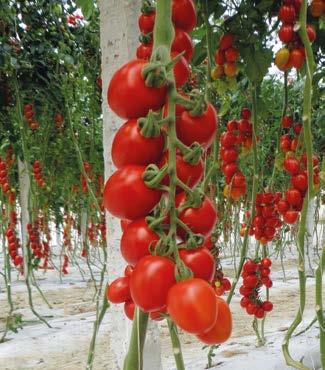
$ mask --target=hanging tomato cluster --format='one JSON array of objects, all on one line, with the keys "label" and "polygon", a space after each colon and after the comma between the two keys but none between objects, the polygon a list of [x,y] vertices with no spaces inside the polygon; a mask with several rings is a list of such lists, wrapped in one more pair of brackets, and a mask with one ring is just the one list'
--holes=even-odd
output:
[{"label": "hanging tomato cluster", "polygon": [[4,162],[0,156],[0,185],[3,192],[5,194],[8,196],[10,195],[11,189],[9,180],[8,175],[7,168],[7,164],[5,161]]},{"label": "hanging tomato cluster", "polygon": [[246,311],[249,315],[253,315],[257,318],[260,319],[264,318],[266,312],[270,312],[273,308],[273,304],[269,301],[265,301],[263,302],[260,296],[260,290],[263,284],[266,288],[271,288],[273,284],[270,278],[270,268],[272,264],[271,260],[268,258],[264,258],[258,262],[250,259],[246,261],[243,267],[243,271],[241,275],[243,279],[243,285],[240,287],[239,292],[243,297],[240,302],[241,306],[246,309]]},{"label": "hanging tomato cluster", "polygon": [[[32,223],[28,223],[27,226],[27,230],[29,237],[29,244],[31,248],[32,256],[31,254],[31,259],[35,267],[38,266],[41,258],[46,257],[43,252],[44,252],[44,247],[41,241],[40,228],[39,222],[38,218],[34,221],[33,225]],[[47,254],[49,253],[44,253]]]},{"label": "hanging tomato cluster", "polygon": [[27,122],[29,126],[32,130],[35,130],[39,128],[39,123],[35,120],[34,115],[35,115],[34,108],[33,104],[25,104],[23,108],[23,111],[24,117]]},{"label": "hanging tomato cluster", "polygon": [[239,57],[239,53],[238,49],[234,46],[235,36],[230,33],[225,33],[220,40],[219,47],[215,53],[215,58],[216,66],[211,72],[211,76],[214,80],[223,76],[229,77],[233,77],[237,75],[238,69],[236,63]]},{"label": "hanging tomato cluster", "polygon": [[254,235],[256,240],[260,241],[264,245],[273,240],[276,234],[276,230],[282,226],[282,223],[276,205],[283,195],[280,193],[264,192],[266,193],[256,193],[256,202],[255,215],[252,221],[252,225],[249,234]]},{"label": "hanging tomato cluster", "polygon": [[[117,278],[107,288],[107,299],[114,303],[123,303],[126,316],[133,320],[135,306],[149,314],[152,319],[162,319],[168,314],[181,329],[198,336],[204,343],[220,343],[229,338],[231,331],[231,315],[228,305],[216,295],[212,286],[216,268],[214,257],[208,249],[201,245],[211,234],[217,221],[217,215],[214,204],[197,186],[203,175],[202,151],[208,149],[214,141],[217,127],[217,115],[213,106],[197,95],[190,97],[181,92],[177,96],[175,111],[175,126],[172,130],[165,118],[169,116],[168,81],[159,76],[159,68],[155,63],[155,49],[149,61],[140,58],[138,47],[137,55],[139,59],[129,61],[114,73],[109,85],[107,95],[109,106],[117,115],[127,120],[117,132],[112,144],[112,159],[117,169],[106,182],[103,198],[103,205],[114,216],[120,218],[123,231],[120,247],[122,256],[128,264],[122,277]],[[190,59],[193,53],[193,44],[188,34],[195,26],[196,14],[193,2],[189,0],[172,1],[172,19],[175,26],[175,36],[172,46],[172,52],[183,53],[186,60]],[[139,25],[142,32],[151,35],[156,15],[151,8],[149,13],[140,15]],[[178,54],[172,54],[171,58],[178,57],[165,65],[167,74],[173,68],[176,89],[186,81],[179,78],[177,66],[180,62]],[[171,159],[169,149],[173,150],[174,171],[170,171]],[[174,190],[172,198],[169,193],[172,185]],[[171,210],[172,206],[177,210],[174,214]],[[219,327],[226,327],[223,333]]]},{"label": "hanging tomato cluster", "polygon": [[[278,211],[283,217],[283,221],[288,224],[294,224],[298,219],[303,206],[303,201],[307,191],[308,187],[307,162],[307,157],[305,152],[300,158],[293,154],[288,153],[284,161],[284,169],[291,177],[291,187],[286,191],[285,195],[277,204]],[[319,180],[318,157],[314,154],[312,159],[313,163],[313,180],[314,186],[319,186]]]},{"label": "hanging tomato cluster", "polygon": [[[301,4],[301,0],[285,0],[279,9],[278,16],[282,24],[278,32],[278,37],[286,45],[276,53],[275,59],[275,63],[280,70],[286,71],[294,67],[299,70],[304,64],[306,56],[304,47],[298,32],[295,31],[295,23],[298,21]],[[307,25],[307,32],[309,40],[312,42],[316,39],[316,32],[312,25]]]},{"label": "hanging tomato cluster", "polygon": [[37,183],[40,188],[44,188],[46,185],[45,180],[44,182],[42,171],[41,164],[39,160],[35,160],[33,163],[33,171],[34,177]]},{"label": "hanging tomato cluster", "polygon": [[7,239],[8,245],[9,254],[12,260],[13,264],[17,267],[23,264],[23,257],[19,254],[19,250],[21,247],[20,243],[18,238],[16,238],[14,225],[9,225],[7,229],[5,234]]},{"label": "hanging tomato cluster", "polygon": [[302,129],[302,124],[298,122],[294,122],[293,118],[290,115],[286,115],[282,117],[281,123],[282,129],[286,129],[287,133],[282,135],[280,138],[280,148],[283,153],[286,153],[290,151],[295,152],[298,146],[299,140],[299,136]]},{"label": "hanging tomato cluster", "polygon": [[224,195],[235,200],[241,199],[239,198],[246,194],[246,180],[244,174],[239,170],[238,163],[239,151],[240,145],[250,150],[252,143],[252,134],[253,128],[250,121],[251,113],[248,108],[243,108],[241,114],[241,119],[238,121],[232,120],[227,123],[227,131],[221,135],[220,144],[221,145],[220,152],[221,163],[222,165],[221,169],[225,177],[226,185],[224,189]]}]

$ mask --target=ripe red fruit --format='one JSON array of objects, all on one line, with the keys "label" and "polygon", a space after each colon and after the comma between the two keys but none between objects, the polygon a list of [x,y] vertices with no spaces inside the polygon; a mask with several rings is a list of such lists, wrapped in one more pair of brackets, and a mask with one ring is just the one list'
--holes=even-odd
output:
[{"label": "ripe red fruit", "polygon": [[287,190],[286,195],[286,200],[290,205],[295,206],[300,205],[301,201],[302,201],[302,197],[300,192],[299,191],[299,190],[292,188],[291,188]]},{"label": "ripe red fruit", "polygon": [[308,37],[310,41],[311,42],[315,41],[316,37],[316,33],[314,27],[311,25],[307,25],[306,29],[308,36]]},{"label": "ripe red fruit", "polygon": [[241,118],[247,120],[249,120],[251,116],[251,112],[249,108],[243,107],[245,108],[242,108],[241,114]]},{"label": "ripe red fruit", "polygon": [[286,171],[292,175],[294,175],[298,173],[300,168],[300,163],[297,158],[291,157],[287,157],[284,161],[284,168]]},{"label": "ripe red fruit", "polygon": [[272,265],[272,261],[268,258],[266,257],[262,259],[261,262],[261,266],[264,268],[268,268]]},{"label": "ripe red fruit", "polygon": [[108,285],[106,293],[107,298],[110,302],[115,303],[122,303],[127,301],[131,299],[130,292],[130,285],[129,287],[130,278],[125,276],[116,279],[110,284]]},{"label": "ripe red fruit", "polygon": [[215,54],[215,61],[217,65],[222,65],[224,64],[226,60],[225,59],[225,54],[223,50],[218,49]]},{"label": "ripe red fruit", "polygon": [[288,211],[289,207],[289,206],[288,202],[284,199],[280,199],[276,206],[276,207],[279,213],[283,215],[284,214]]},{"label": "ripe red fruit", "polygon": [[263,309],[262,308],[258,308],[254,313],[254,314],[256,318],[260,319],[264,318],[265,314]]},{"label": "ripe red fruit", "polygon": [[228,163],[235,162],[237,159],[238,158],[238,154],[237,150],[233,149],[234,148],[230,148],[228,149],[227,149],[222,152],[221,153],[221,159],[222,159],[224,163]]},{"label": "ripe red fruit", "polygon": [[291,183],[295,189],[297,189],[302,192],[306,191],[308,187],[308,178],[306,174],[302,172],[296,175],[291,178]]},{"label": "ripe red fruit", "polygon": [[249,260],[244,264],[243,269],[243,271],[248,273],[251,274],[255,273],[258,267],[258,265],[254,262],[255,261]]},{"label": "ripe red fruit", "polygon": [[226,33],[221,37],[220,42],[220,48],[221,50],[225,50],[229,48],[233,45],[234,39],[234,35],[229,33]]},{"label": "ripe red fruit", "polygon": [[297,221],[299,216],[299,211],[289,210],[283,215],[283,219],[285,223],[289,224],[293,224]]},{"label": "ripe red fruit", "polygon": [[250,302],[250,301],[248,297],[243,297],[240,302],[241,307],[246,308],[247,306]]},{"label": "ripe red fruit", "polygon": [[238,54],[239,56],[238,50],[236,48],[230,47],[225,52],[225,58],[227,62],[235,62],[238,58]]},{"label": "ripe red fruit", "polygon": [[292,25],[288,24],[283,24],[279,30],[278,35],[280,40],[284,43],[288,43],[292,41],[294,37],[294,29]]},{"label": "ripe red fruit", "polygon": [[236,137],[233,133],[229,132],[224,132],[221,136],[220,142],[222,147],[228,148],[232,148],[236,143]]},{"label": "ripe red fruit", "polygon": [[255,288],[258,283],[258,280],[256,276],[254,275],[250,275],[245,278],[244,277],[243,284],[244,286],[248,288]]},{"label": "ripe red fruit", "polygon": [[284,5],[280,7],[278,14],[280,20],[284,23],[294,23],[296,16],[296,14],[295,7],[291,5]]},{"label": "ripe red fruit", "polygon": [[265,301],[264,303],[263,301],[262,307],[264,311],[268,312],[272,311],[273,307],[273,304],[269,301]]},{"label": "ripe red fruit", "polygon": [[293,129],[295,134],[298,135],[299,135],[302,129],[302,127],[303,127],[301,123],[295,123],[295,124]]},{"label": "ripe red fruit", "polygon": [[284,128],[290,128],[292,126],[293,122],[293,121],[292,117],[288,116],[284,116],[283,118],[282,116],[282,121],[281,121],[283,129]]},{"label": "ripe red fruit", "polygon": [[303,65],[305,60],[305,56],[301,49],[297,48],[290,51],[290,61],[291,65],[297,69],[300,69]]}]

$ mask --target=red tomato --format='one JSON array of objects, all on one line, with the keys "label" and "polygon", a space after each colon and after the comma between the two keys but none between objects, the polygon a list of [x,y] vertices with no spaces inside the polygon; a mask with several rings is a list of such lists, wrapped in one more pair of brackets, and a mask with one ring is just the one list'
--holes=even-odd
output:
[{"label": "red tomato", "polygon": [[132,274],[134,269],[133,266],[129,265],[128,264],[125,268],[124,273],[124,275],[130,277]]},{"label": "red tomato", "polygon": [[228,122],[227,125],[227,129],[230,133],[231,132],[238,130],[238,122],[236,120],[232,120]]},{"label": "red tomato", "polygon": [[258,267],[258,266],[254,261],[250,260],[248,260],[243,266],[243,271],[249,274],[252,274],[256,272]]},{"label": "red tomato", "polygon": [[[182,86],[186,83],[189,78],[190,74],[190,69],[187,60],[182,56],[179,61],[175,64],[174,68],[173,68],[176,86],[178,88]],[[177,52],[172,52],[171,55],[171,59],[175,58],[178,54]]]},{"label": "red tomato", "polygon": [[227,148],[232,148],[236,143],[236,136],[231,132],[225,132],[221,135],[220,142],[222,147]]},{"label": "red tomato", "polygon": [[249,108],[244,107],[243,109],[242,107],[241,114],[241,118],[247,120],[249,120],[251,116],[251,112]]},{"label": "red tomato", "polygon": [[153,47],[152,43],[149,43],[145,44],[141,43],[138,47],[136,51],[136,56],[138,59],[149,60],[151,56]]},{"label": "red tomato", "polygon": [[[185,162],[181,154],[182,153],[176,153],[176,172],[178,179],[184,183],[191,188],[195,187],[203,177],[204,169],[203,162],[201,158],[198,163],[194,165],[188,164],[190,163]],[[168,152],[165,153],[159,165],[161,169],[168,161]],[[161,182],[165,185],[169,185],[169,177],[167,174]],[[181,192],[182,188],[178,186],[176,190],[177,192]]]},{"label": "red tomato", "polygon": [[124,303],[124,312],[127,317],[131,320],[133,320],[134,316],[135,309],[135,305],[134,305],[133,301],[129,301]]},{"label": "red tomato", "polygon": [[284,214],[288,211],[290,205],[288,203],[285,199],[280,199],[276,206],[276,207],[279,213],[283,215]]},{"label": "red tomato", "polygon": [[180,249],[179,251],[180,257],[184,262],[192,271],[195,278],[199,278],[207,281],[211,283],[213,279],[215,272],[216,264],[215,266],[215,261],[213,256],[209,250],[201,247],[202,248],[190,249]]},{"label": "red tomato", "polygon": [[130,290],[130,278],[125,276],[124,277],[120,277],[116,279],[110,284],[109,284],[107,288],[106,293],[107,300],[113,303],[122,303],[127,301],[131,299]]},{"label": "red tomato", "polygon": [[173,0],[172,5],[172,20],[175,26],[176,27],[180,28],[189,34],[193,30],[196,24],[197,19],[196,15],[196,11],[194,3],[192,0]]},{"label": "red tomato", "polygon": [[226,182],[229,184],[231,182],[232,178],[233,177],[236,172],[237,174],[238,169],[238,165],[235,163],[229,163],[227,164],[222,166],[222,170],[223,172],[226,177]]},{"label": "red tomato", "polygon": [[289,136],[290,135],[282,135],[280,139],[280,149],[284,152],[286,152],[290,150],[291,146],[291,140]]},{"label": "red tomato", "polygon": [[268,312],[272,311],[273,307],[273,304],[269,301],[264,301],[262,305],[262,307],[264,311]]},{"label": "red tomato", "polygon": [[185,52],[183,55],[188,62],[192,57],[194,52],[194,47],[191,39],[189,35],[181,29],[176,27],[175,32],[175,36],[171,47],[171,51],[174,52],[180,53]]},{"label": "red tomato", "polygon": [[143,257],[150,254],[149,249],[150,245],[154,245],[159,239],[159,236],[149,227],[144,218],[142,218],[132,222],[126,229],[123,234],[120,243],[121,253],[126,262],[132,265],[134,265]]},{"label": "red tomato", "polygon": [[177,283],[169,290],[167,300],[167,306],[168,312],[174,322],[182,329],[187,332],[194,334],[201,334],[212,329],[216,321],[218,312],[218,307],[216,304],[216,297],[213,289],[207,282],[201,279],[194,278],[190,278]]},{"label": "red tomato", "polygon": [[280,29],[278,33],[279,39],[284,43],[288,43],[292,41],[294,37],[294,30],[293,25],[287,24],[283,24]]},{"label": "red tomato", "polygon": [[299,212],[297,211],[292,210],[288,210],[283,216],[283,218],[284,222],[289,224],[293,224],[297,221],[299,216]]},{"label": "red tomato", "polygon": [[267,257],[263,258],[261,261],[261,265],[263,268],[267,268],[271,267],[272,263],[271,259]]},{"label": "red tomato", "polygon": [[283,118],[282,116],[282,121],[281,121],[283,129],[284,128],[289,128],[293,125],[293,121],[292,117],[288,116],[284,116]]},{"label": "red tomato", "polygon": [[167,89],[165,86],[160,88],[148,87],[143,79],[141,74],[143,68],[147,63],[146,61],[134,59],[128,62],[115,72],[110,82],[107,93],[108,104],[113,111],[120,117],[129,119],[132,118],[137,118],[146,116],[150,109],[157,110],[163,106],[165,102]]},{"label": "red tomato", "polygon": [[294,68],[299,69],[303,66],[305,60],[305,56],[303,52],[299,49],[297,48],[290,51],[290,62]]},{"label": "red tomato", "polygon": [[163,309],[166,305],[168,292],[176,282],[174,274],[175,264],[170,260],[164,257],[148,255],[142,258],[136,265],[130,280],[130,287],[132,299],[136,305],[146,312],[151,312]]},{"label": "red tomato", "polygon": [[296,18],[296,14],[295,7],[291,5],[282,5],[279,10],[278,15],[280,20],[284,23],[294,23],[294,22]]},{"label": "red tomato", "polygon": [[112,158],[114,165],[118,168],[127,165],[141,165],[145,166],[151,163],[156,163],[161,159],[165,144],[165,138],[161,132],[159,136],[153,137],[146,137],[142,135],[141,130],[138,126],[136,119],[131,119],[122,125],[117,132],[112,143]]},{"label": "red tomato", "polygon": [[301,123],[296,122],[293,129],[294,129],[295,134],[298,135],[299,135],[302,129],[302,127],[303,127]]},{"label": "red tomato", "polygon": [[155,12],[151,12],[149,13],[142,13],[139,18],[138,21],[139,28],[142,33],[146,34],[152,32],[154,27],[155,19]]},{"label": "red tomato", "polygon": [[301,194],[299,190],[293,188],[289,188],[286,193],[286,200],[290,205],[295,206],[300,204],[302,200],[302,198]]},{"label": "red tomato", "polygon": [[125,231],[128,225],[132,222],[131,220],[123,219],[121,220],[120,221],[120,225],[123,232]]},{"label": "red tomato", "polygon": [[226,33],[221,37],[220,41],[219,46],[221,50],[225,50],[231,47],[232,47],[234,40],[234,35],[229,33]]},{"label": "red tomato", "polygon": [[218,49],[215,54],[215,61],[217,65],[222,65],[224,64],[226,60],[225,59],[225,54],[223,50]]},{"label": "red tomato", "polygon": [[237,150],[233,148],[231,148],[224,150],[221,154],[221,158],[225,164],[227,163],[236,162],[236,161],[238,158],[238,154]]},{"label": "red tomato", "polygon": [[185,144],[189,146],[195,142],[197,142],[201,145],[206,149],[211,145],[215,137],[218,121],[217,117],[217,113],[213,106],[209,103],[206,111],[200,116],[191,116],[190,112],[185,110],[176,121],[176,129],[178,138]]},{"label": "red tomato", "polygon": [[205,238],[203,243],[202,246],[203,248],[207,248],[209,250],[213,249],[214,245],[214,244],[211,239],[211,236],[210,236],[206,238]]},{"label": "red tomato", "polygon": [[238,50],[232,47],[229,47],[225,52],[225,58],[227,62],[235,62],[238,58],[238,54],[239,56]]},{"label": "red tomato", "polygon": [[167,311],[167,307],[166,307],[163,309],[158,311],[150,312],[150,318],[151,320],[160,321],[164,319],[165,318],[164,315],[165,315]]},{"label": "red tomato", "polygon": [[118,218],[125,219],[134,220],[138,218],[145,217],[156,205],[160,200],[162,192],[157,189],[152,189],[146,186],[142,178],[145,168],[144,166],[128,165],[119,169],[107,180],[104,191],[103,198],[103,205],[111,214]]},{"label": "red tomato", "polygon": [[316,37],[316,33],[314,27],[311,25],[307,25],[306,29],[308,36],[308,37],[310,41],[311,42],[315,41]]},{"label": "red tomato", "polygon": [[298,160],[296,158],[292,157],[287,157],[284,161],[284,169],[289,173],[292,175],[294,175],[298,173],[300,168],[300,164]]},{"label": "red tomato", "polygon": [[306,174],[302,172],[296,175],[291,178],[291,183],[295,189],[297,189],[302,192],[306,191],[308,187],[308,178]]},{"label": "red tomato", "polygon": [[[179,215],[179,219],[187,225],[194,233],[201,234],[206,237],[212,234],[214,226],[217,221],[217,213],[213,204],[211,200],[207,197],[205,197],[201,205],[197,208],[189,207],[183,210]],[[175,203],[176,207],[180,206],[185,202],[186,198],[185,193],[181,193],[176,196]],[[180,237],[185,238],[186,234],[184,230],[179,227],[177,232]]]},{"label": "red tomato", "polygon": [[223,343],[229,339],[231,335],[232,329],[232,316],[228,303],[221,298],[217,297],[216,298],[218,310],[217,319],[215,324],[212,329],[207,332],[203,334],[197,335],[198,339],[205,343],[210,345]]}]

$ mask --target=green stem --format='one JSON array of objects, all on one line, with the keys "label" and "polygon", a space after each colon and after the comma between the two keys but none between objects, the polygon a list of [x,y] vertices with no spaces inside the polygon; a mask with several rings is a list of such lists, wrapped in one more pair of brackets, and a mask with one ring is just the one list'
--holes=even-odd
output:
[{"label": "green stem", "polygon": [[176,325],[170,320],[168,319],[167,321],[173,349],[173,353],[175,360],[177,370],[185,370],[185,367],[182,354],[181,345],[179,339]]},{"label": "green stem", "polygon": [[322,249],[322,252],[318,267],[315,272],[316,284],[316,314],[319,325],[320,331],[319,338],[320,336],[320,356],[322,367],[322,369],[325,369],[325,321],[323,307],[323,285],[322,278],[325,267],[325,244]]},{"label": "green stem", "polygon": [[138,308],[135,309],[131,336],[129,349],[124,363],[123,370],[142,370],[143,366],[143,351],[145,340],[148,321],[148,314],[143,312]]}]

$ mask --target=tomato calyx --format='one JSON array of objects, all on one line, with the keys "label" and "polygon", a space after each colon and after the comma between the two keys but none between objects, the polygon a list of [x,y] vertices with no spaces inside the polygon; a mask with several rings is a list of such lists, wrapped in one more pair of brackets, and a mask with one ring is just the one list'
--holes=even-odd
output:
[{"label": "tomato calyx", "polygon": [[145,171],[144,172],[142,177],[146,185],[150,188],[160,188],[160,185],[162,180],[165,176],[166,175],[168,170],[168,165],[164,166],[160,169],[157,165],[153,164],[151,164],[147,166]]},{"label": "tomato calyx", "polygon": [[147,138],[153,137],[157,137],[161,134],[161,130],[160,126],[159,121],[161,118],[161,113],[153,112],[155,111],[150,110],[147,116],[148,117],[139,118],[137,122],[141,135]]},{"label": "tomato calyx", "polygon": [[175,101],[178,105],[179,104],[189,111],[189,113],[192,117],[201,116],[207,109],[208,105],[204,95],[202,95],[199,91],[195,90],[193,90],[189,95],[190,99],[186,98],[179,94],[178,93],[175,97]]},{"label": "tomato calyx", "polygon": [[145,14],[149,14],[153,12],[155,12],[156,8],[152,5],[150,1],[146,0],[143,0],[142,3],[141,9],[141,13]]}]

